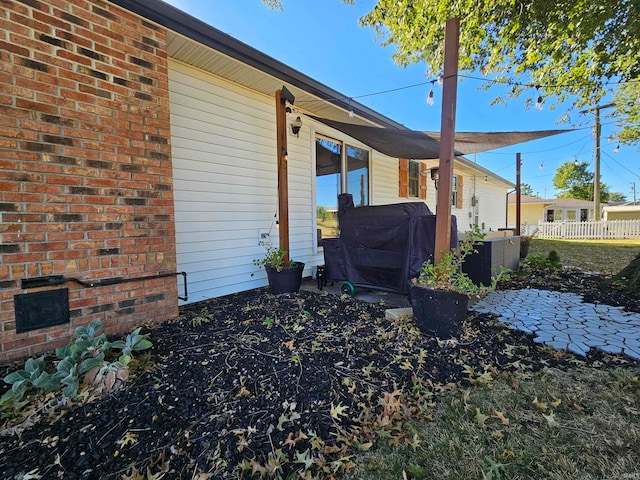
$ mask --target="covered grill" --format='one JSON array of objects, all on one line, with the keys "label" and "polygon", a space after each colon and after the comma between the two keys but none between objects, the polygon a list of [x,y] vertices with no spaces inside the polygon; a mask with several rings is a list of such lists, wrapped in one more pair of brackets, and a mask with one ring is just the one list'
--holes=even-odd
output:
[{"label": "covered grill", "polygon": [[[435,245],[436,217],[423,202],[414,202],[354,208],[349,194],[339,196],[339,210],[338,215],[340,238],[323,239],[326,278],[330,280],[345,280],[356,286],[387,290],[407,294],[408,290],[408,280],[416,276],[424,262],[429,259],[433,260]],[[451,248],[458,245],[456,217],[452,215],[451,232]]]}]

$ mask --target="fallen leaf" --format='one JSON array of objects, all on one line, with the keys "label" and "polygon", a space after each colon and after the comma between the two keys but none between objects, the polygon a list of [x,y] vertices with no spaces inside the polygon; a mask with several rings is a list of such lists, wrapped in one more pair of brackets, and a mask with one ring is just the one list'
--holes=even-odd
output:
[{"label": "fallen leaf", "polygon": [[552,427],[556,427],[559,425],[557,421],[555,420],[555,416],[554,412],[552,412],[548,415],[544,415],[543,413],[543,416],[547,422],[548,426]]},{"label": "fallen leaf", "polygon": [[535,408],[540,411],[545,411],[548,409],[548,405],[547,403],[543,401],[539,401],[537,397],[536,396],[532,402],[532,403],[534,407]]},{"label": "fallen leaf", "polygon": [[116,442],[120,447],[121,448],[122,448],[128,445],[133,445],[138,442],[137,441],[137,437],[136,433],[126,432],[122,438]]},{"label": "fallen leaf", "polygon": [[348,408],[347,406],[343,406],[341,402],[336,406],[332,403],[330,413],[331,417],[337,420],[339,420],[341,416],[345,415],[345,413],[344,413]]},{"label": "fallen leaf", "polygon": [[510,424],[510,420],[506,417],[505,417],[503,413],[496,410],[494,410],[494,415],[493,413],[492,418],[496,418],[500,420],[502,424],[503,425],[507,426]]},{"label": "fallen leaf", "polygon": [[482,413],[481,412],[479,408],[476,408],[476,412],[475,416],[476,422],[480,427],[485,427],[485,423],[489,416]]}]

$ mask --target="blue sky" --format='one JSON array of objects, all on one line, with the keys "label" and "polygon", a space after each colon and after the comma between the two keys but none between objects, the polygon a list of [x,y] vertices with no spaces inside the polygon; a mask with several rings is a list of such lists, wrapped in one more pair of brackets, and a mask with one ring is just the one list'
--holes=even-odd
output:
[{"label": "blue sky", "polygon": [[[382,48],[373,30],[359,26],[358,19],[375,6],[376,0],[356,0],[355,5],[344,5],[341,0],[284,0],[284,11],[270,10],[259,0],[169,0],[172,4],[216,28],[380,112],[407,127],[418,130],[440,130],[441,88],[436,84],[434,88],[435,105],[427,105],[426,100],[430,86],[426,85],[362,98],[358,96],[407,86],[429,81],[423,65],[415,64],[403,69],[392,61],[393,47]],[[502,131],[580,128],[576,131],[468,157],[494,172],[515,182],[515,153],[522,152],[522,182],[530,184],[540,196],[550,198],[554,196],[552,180],[558,166],[577,157],[580,162],[588,162],[593,171],[594,143],[591,127],[594,116],[571,113],[572,124],[558,124],[557,120],[567,111],[567,107],[559,104],[554,111],[549,108],[552,99],[546,99],[543,111],[525,107],[523,96],[504,105],[491,106],[491,100],[502,92],[500,85],[483,92],[479,88],[482,82],[463,78],[458,85],[456,130],[461,131]],[[611,191],[619,191],[626,195],[628,200],[633,200],[632,185],[635,181],[640,200],[640,153],[636,148],[621,146],[619,152],[615,154],[616,143],[607,141],[613,126],[602,111],[601,164],[602,181],[609,185]],[[530,97],[535,98],[537,93],[532,89]]]}]

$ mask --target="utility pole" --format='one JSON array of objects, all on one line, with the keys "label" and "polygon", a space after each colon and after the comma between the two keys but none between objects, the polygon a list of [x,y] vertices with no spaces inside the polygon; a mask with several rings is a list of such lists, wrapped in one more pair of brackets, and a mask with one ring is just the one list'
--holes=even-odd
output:
[{"label": "utility pole", "polygon": [[594,211],[595,221],[600,220],[600,143],[601,133],[600,110],[615,107],[615,103],[611,103],[601,106],[596,106],[582,111],[579,113],[585,113],[593,111],[595,114],[593,131],[594,139],[594,184],[593,188],[594,196]]},{"label": "utility pole", "polygon": [[633,194],[633,200],[635,206],[636,204],[636,183],[635,181],[630,185],[632,186]]}]

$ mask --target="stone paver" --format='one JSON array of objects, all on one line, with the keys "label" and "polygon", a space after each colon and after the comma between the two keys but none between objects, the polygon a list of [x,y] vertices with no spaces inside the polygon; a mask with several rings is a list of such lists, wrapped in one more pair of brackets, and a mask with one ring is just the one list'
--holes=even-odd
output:
[{"label": "stone paver", "polygon": [[584,357],[591,347],[613,354],[623,354],[640,361],[640,313],[626,312],[620,307],[583,303],[580,295],[574,293],[556,292],[533,289],[509,290],[492,292],[473,306],[471,310],[481,313],[490,313],[499,316],[501,321],[511,328],[534,334],[535,343],[543,343],[560,350],[567,350]]}]

